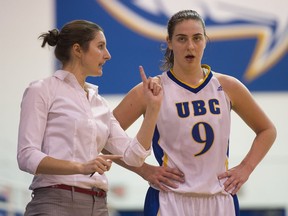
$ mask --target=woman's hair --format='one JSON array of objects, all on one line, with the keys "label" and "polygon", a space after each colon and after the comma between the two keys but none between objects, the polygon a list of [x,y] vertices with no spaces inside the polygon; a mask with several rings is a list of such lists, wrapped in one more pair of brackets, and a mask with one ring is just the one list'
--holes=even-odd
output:
[{"label": "woman's hair", "polygon": [[[201,16],[195,11],[193,10],[182,10],[173,15],[169,20],[167,26],[168,39],[171,40],[172,40],[172,38],[176,25],[184,20],[188,20],[192,19],[193,20],[200,21],[202,25],[204,32],[204,36],[207,37],[206,32],[205,23]],[[169,70],[173,67],[174,63],[174,52],[167,47],[163,49],[165,53],[164,54],[164,58],[162,61],[163,64],[161,65],[160,69],[164,71]]]},{"label": "woman's hair", "polygon": [[57,59],[64,65],[70,60],[70,50],[75,43],[79,44],[84,51],[87,51],[89,47],[89,42],[94,39],[97,32],[104,30],[100,26],[92,22],[84,20],[74,20],[64,25],[60,32],[57,28],[40,35],[39,38],[43,40],[41,47],[45,47],[46,43],[51,46],[56,46],[54,52]]}]

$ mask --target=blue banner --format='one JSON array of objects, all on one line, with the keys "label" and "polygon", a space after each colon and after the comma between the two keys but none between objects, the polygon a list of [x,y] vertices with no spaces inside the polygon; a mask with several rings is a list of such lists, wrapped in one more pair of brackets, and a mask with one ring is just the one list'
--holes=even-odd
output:
[{"label": "blue banner", "polygon": [[287,0],[277,0],[272,4],[266,4],[261,0],[250,1],[244,0],[240,2],[226,0],[216,1],[176,0],[178,1],[166,0],[84,0],[80,1],[76,0],[58,0],[56,4],[57,28],[61,28],[67,22],[77,19],[86,19],[97,23],[103,28],[107,41],[107,47],[113,58],[104,65],[102,78],[89,77],[88,81],[100,86],[100,94],[120,94],[127,93],[130,89],[141,81],[138,70],[138,65],[143,65],[148,76],[154,76],[162,72],[159,68],[163,55],[161,48],[165,43],[167,21],[171,15],[182,9],[194,9],[205,19],[207,33],[210,40],[206,47],[202,62],[211,66],[212,70],[233,76],[239,79],[252,91],[288,91],[288,57],[287,53],[288,45],[288,29]]}]

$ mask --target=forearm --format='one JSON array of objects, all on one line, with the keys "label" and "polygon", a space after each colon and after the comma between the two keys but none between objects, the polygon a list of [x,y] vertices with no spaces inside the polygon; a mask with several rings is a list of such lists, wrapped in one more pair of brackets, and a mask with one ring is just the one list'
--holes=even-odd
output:
[{"label": "forearm", "polygon": [[254,140],[250,150],[241,163],[244,167],[248,167],[247,168],[251,173],[265,156],[273,144],[276,138],[276,131],[275,127],[271,127],[271,128],[265,130],[258,134]]},{"label": "forearm", "polygon": [[137,174],[143,178],[142,173],[142,168],[145,164],[145,163],[140,167],[131,166],[126,164],[124,161],[120,160],[115,160],[114,162],[120,166],[133,172]]},{"label": "forearm", "polygon": [[[148,166],[145,162],[142,166],[138,167],[127,165],[123,160],[119,159],[113,161],[120,166],[133,172],[139,175],[139,176],[143,177],[143,169]],[[111,154],[110,152],[105,149],[103,149],[102,152],[104,154]]]},{"label": "forearm", "polygon": [[[143,165],[139,167],[127,165],[124,161],[120,159],[115,159],[117,160],[113,160],[114,162],[120,166],[133,172],[137,174],[143,178],[144,178],[143,174],[145,170],[144,169],[149,165],[145,163],[143,163]],[[105,149],[103,149],[102,152],[103,154],[107,154],[107,155],[111,154],[110,152]]]},{"label": "forearm", "polygon": [[81,172],[81,165],[80,163],[63,160],[56,159],[48,156],[44,158],[43,158],[39,164],[36,171],[36,174],[42,174],[61,175],[67,175],[80,174]]},{"label": "forearm", "polygon": [[142,146],[147,150],[150,149],[156,123],[158,116],[158,114],[160,107],[152,107],[148,106],[146,110],[145,116],[141,126],[137,134],[137,139]]}]

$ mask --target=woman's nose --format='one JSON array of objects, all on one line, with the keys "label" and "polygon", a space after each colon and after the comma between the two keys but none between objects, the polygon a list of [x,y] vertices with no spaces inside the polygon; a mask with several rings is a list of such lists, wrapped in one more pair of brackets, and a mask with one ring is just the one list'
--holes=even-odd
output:
[{"label": "woman's nose", "polygon": [[106,50],[105,59],[108,60],[110,60],[112,58],[107,48]]},{"label": "woman's nose", "polygon": [[188,40],[188,49],[193,49],[194,48],[194,44],[192,40]]}]

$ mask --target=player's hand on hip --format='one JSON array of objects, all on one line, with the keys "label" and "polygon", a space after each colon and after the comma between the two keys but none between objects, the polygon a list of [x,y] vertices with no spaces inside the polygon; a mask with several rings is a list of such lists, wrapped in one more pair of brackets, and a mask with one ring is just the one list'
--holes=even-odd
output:
[{"label": "player's hand on hip", "polygon": [[244,166],[240,164],[240,165],[237,166],[232,168],[225,172],[219,175],[218,178],[221,181],[223,181],[223,183],[225,191],[226,191],[234,195],[239,191],[242,186],[248,179],[251,173],[251,169],[250,171],[249,168]]},{"label": "player's hand on hip", "polygon": [[179,184],[183,183],[185,182],[184,175],[179,169],[166,167],[160,166],[155,166],[146,164],[144,169],[143,167],[143,170],[142,177],[149,182],[151,186],[163,191],[170,191],[170,188],[178,188]]}]

